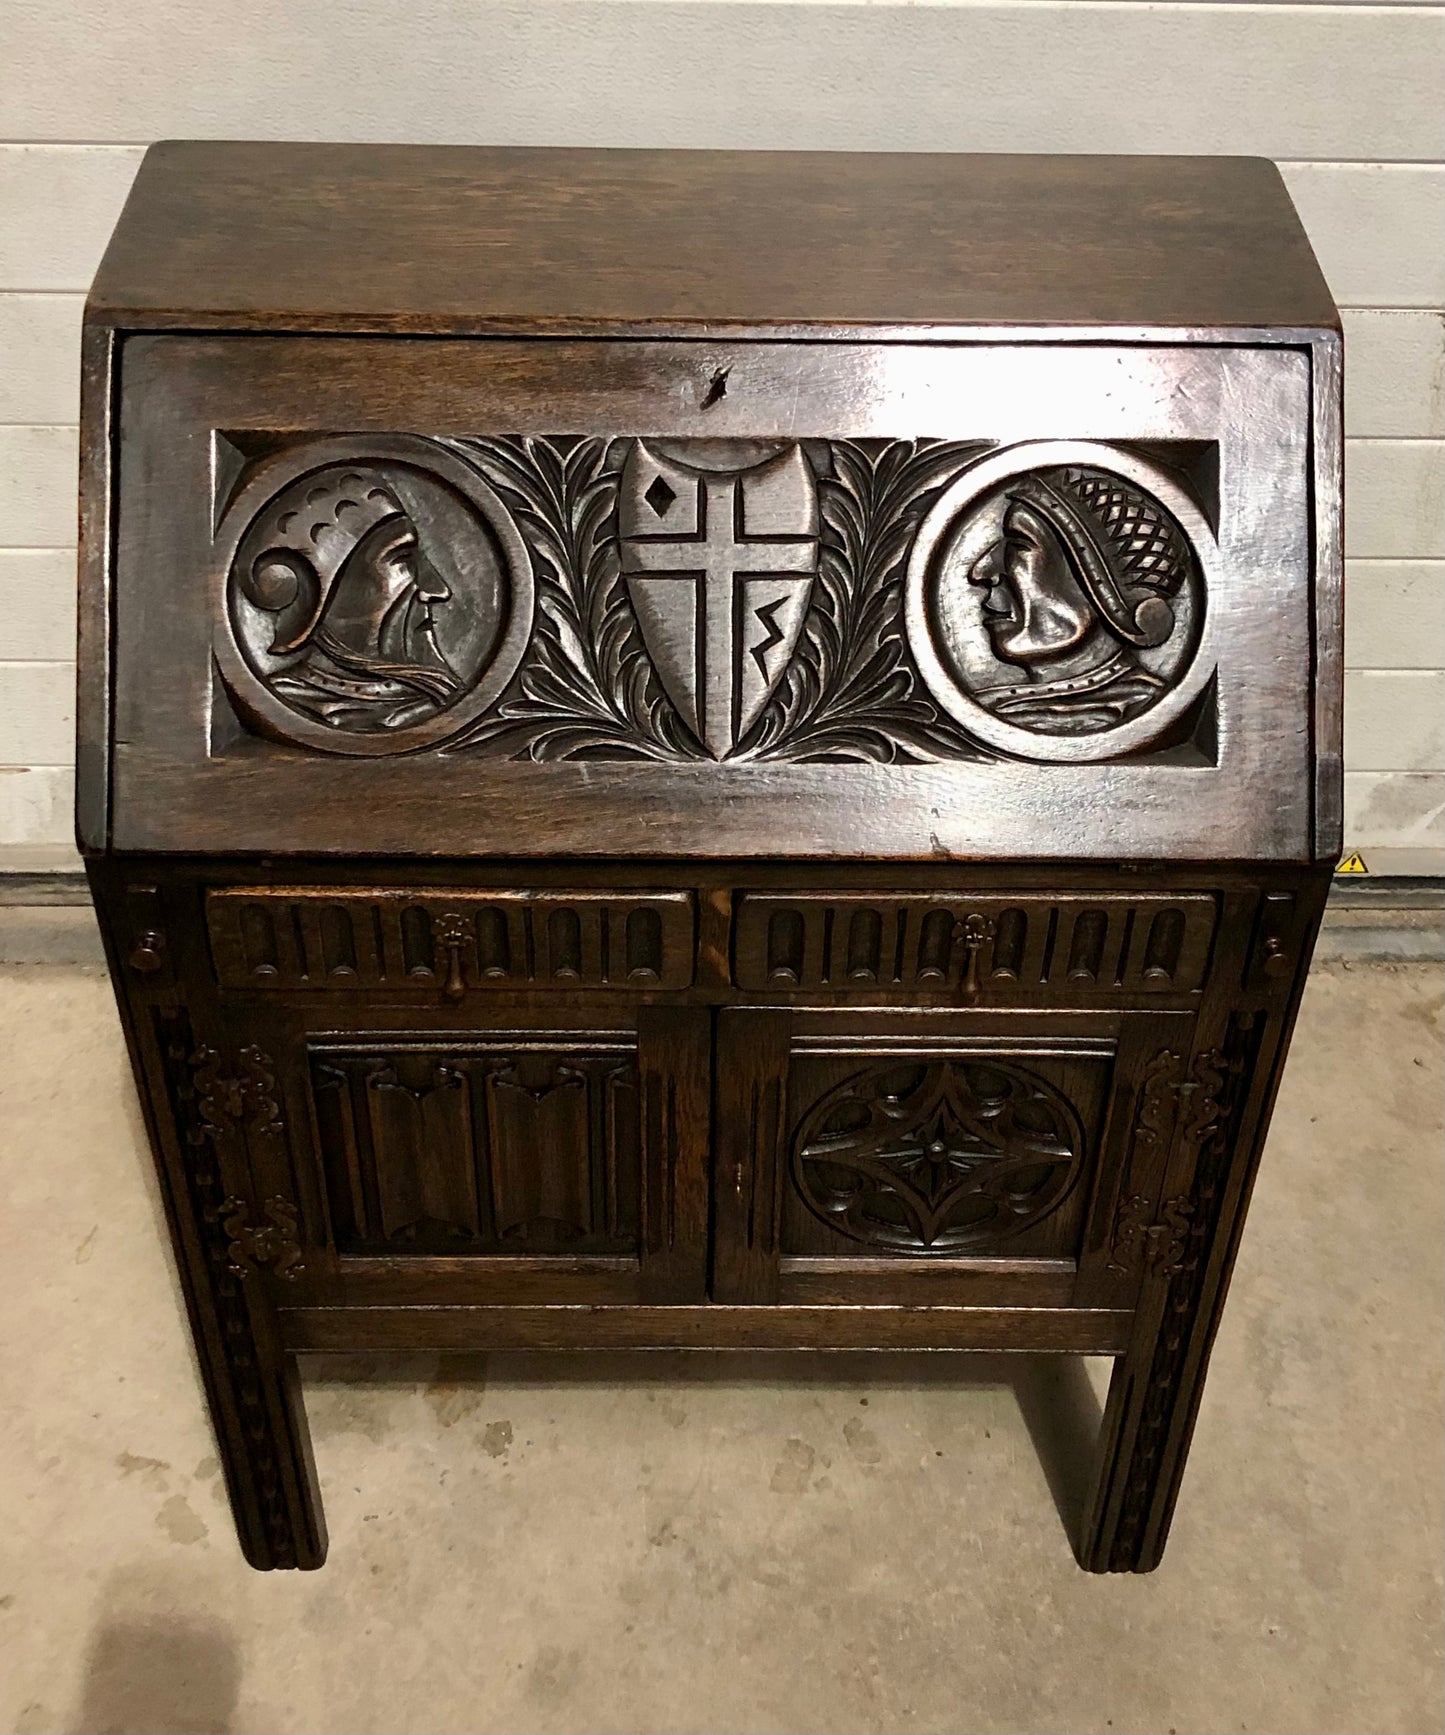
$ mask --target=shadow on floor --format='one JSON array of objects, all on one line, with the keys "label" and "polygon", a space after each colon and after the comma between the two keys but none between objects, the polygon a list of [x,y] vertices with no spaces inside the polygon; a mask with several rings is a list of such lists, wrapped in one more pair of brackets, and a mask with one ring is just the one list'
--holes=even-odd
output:
[{"label": "shadow on floor", "polygon": [[205,1617],[167,1613],[148,1619],[137,1616],[106,1617],[96,1630],[88,1659],[81,1706],[70,1727],[73,1735],[223,1735],[232,1728],[241,1681],[241,1668],[235,1643],[227,1627]]},{"label": "shadow on floor", "polygon": [[305,1356],[300,1361],[306,1382],[406,1389],[443,1384],[449,1392],[508,1386],[624,1384],[636,1387],[748,1383],[856,1385],[860,1391],[921,1386],[1011,1388],[1070,1543],[1077,1553],[1081,1522],[1094,1468],[1103,1411],[1080,1356],[939,1351],[925,1353],[626,1350],[597,1351],[404,1353]]},{"label": "shadow on floor", "polygon": [[1090,1492],[1103,1413],[1082,1361],[1076,1356],[1027,1356],[1011,1357],[1011,1386],[1071,1546],[1078,1556],[1085,1508]]}]

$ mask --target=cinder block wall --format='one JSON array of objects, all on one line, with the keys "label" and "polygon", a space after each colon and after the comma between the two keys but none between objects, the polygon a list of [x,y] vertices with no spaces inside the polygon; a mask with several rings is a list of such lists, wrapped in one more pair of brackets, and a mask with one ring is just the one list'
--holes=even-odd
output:
[{"label": "cinder block wall", "polygon": [[1445,85],[1445,5],[1192,3],[1188,0],[960,0],[939,4],[703,0],[257,0],[238,10],[187,0],[57,5],[51,0],[0,0],[0,543],[0,870],[75,866],[70,835],[78,325],[84,292],[146,142],[180,136],[710,147],[1242,153],[1278,160],[1345,315],[1347,347],[1347,837],[1377,871],[1441,871],[1445,857],[1445,191],[1439,96]]}]

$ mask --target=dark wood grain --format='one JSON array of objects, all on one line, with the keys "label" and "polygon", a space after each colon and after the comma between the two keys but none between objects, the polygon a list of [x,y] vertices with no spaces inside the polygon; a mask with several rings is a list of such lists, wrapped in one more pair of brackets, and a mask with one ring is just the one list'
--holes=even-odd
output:
[{"label": "dark wood grain", "polygon": [[1242,159],[764,155],[185,144],[150,152],[92,293],[85,336],[77,819],[243,1552],[258,1568],[319,1566],[326,1548],[297,1372],[303,1352],[502,1348],[1002,1349],[1117,1357],[1079,1559],[1091,1571],[1158,1564],[1340,834],[1339,322],[1274,168]]},{"label": "dark wood grain", "polygon": [[282,1315],[288,1349],[293,1352],[330,1351],[611,1348],[676,1349],[936,1350],[961,1349],[1117,1354],[1124,1346],[1131,1314],[1122,1311],[958,1306],[738,1306],[713,1303],[705,1308],[683,1306],[649,1309],[590,1306],[430,1308],[297,1309]]},{"label": "dark wood grain", "polygon": [[716,336],[729,327],[802,330],[1033,325],[1135,329],[1333,325],[1337,315],[1274,164],[1249,158],[617,151],[183,141],[152,146],[92,289],[92,315],[126,328],[636,335],[680,331]]}]

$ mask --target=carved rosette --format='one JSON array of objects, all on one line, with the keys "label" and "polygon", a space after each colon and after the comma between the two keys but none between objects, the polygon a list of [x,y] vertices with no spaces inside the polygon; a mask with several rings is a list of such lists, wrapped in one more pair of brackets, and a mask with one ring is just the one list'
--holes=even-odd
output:
[{"label": "carved rosette", "polygon": [[1063,1202],[1079,1171],[1085,1150],[1082,1130],[1072,1106],[1051,1084],[1018,1066],[992,1061],[951,1060],[931,1062],[889,1062],[856,1074],[823,1097],[805,1114],[793,1140],[792,1181],[809,1209],[831,1228],[851,1239],[896,1252],[938,1255],[988,1247],[1039,1221]]},{"label": "carved rosette", "polygon": [[319,438],[262,455],[218,507],[223,603],[215,641],[220,673],[243,725],[292,744],[363,756],[438,748],[518,758],[831,762],[1011,758],[1063,761],[1103,759],[1181,740],[1210,680],[1204,594],[1214,541],[1204,514],[1176,477],[1135,452],[1083,442],[1037,442],[1005,448],[931,440],[717,440],[576,436],[439,439],[397,436]]}]

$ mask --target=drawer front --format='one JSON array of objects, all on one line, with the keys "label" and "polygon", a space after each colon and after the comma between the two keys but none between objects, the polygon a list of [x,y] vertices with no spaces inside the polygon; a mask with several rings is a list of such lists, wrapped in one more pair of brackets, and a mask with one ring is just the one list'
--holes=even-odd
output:
[{"label": "drawer front", "polygon": [[410,856],[1122,860],[1308,859],[1314,755],[1332,750],[1312,725],[1311,358],[1306,348],[992,342],[917,344],[512,342],[137,335],[122,343],[114,613],[113,845],[119,849]]},{"label": "drawer front", "polygon": [[827,896],[745,893],[739,898],[734,951],[734,980],[741,990],[843,994],[870,1000],[938,994],[991,1000],[1033,1000],[1063,1005],[1085,1000],[1200,994],[1203,987],[1219,910],[1213,895],[1144,896],[1031,894],[943,897],[920,894],[847,893]]},{"label": "drawer front", "polygon": [[471,889],[436,893],[418,888],[237,888],[211,889],[206,896],[207,925],[217,977],[222,988],[252,991],[366,991],[462,1000],[473,992],[682,989],[693,982],[696,926],[694,894],[682,891],[641,891],[615,895],[593,890]]}]

